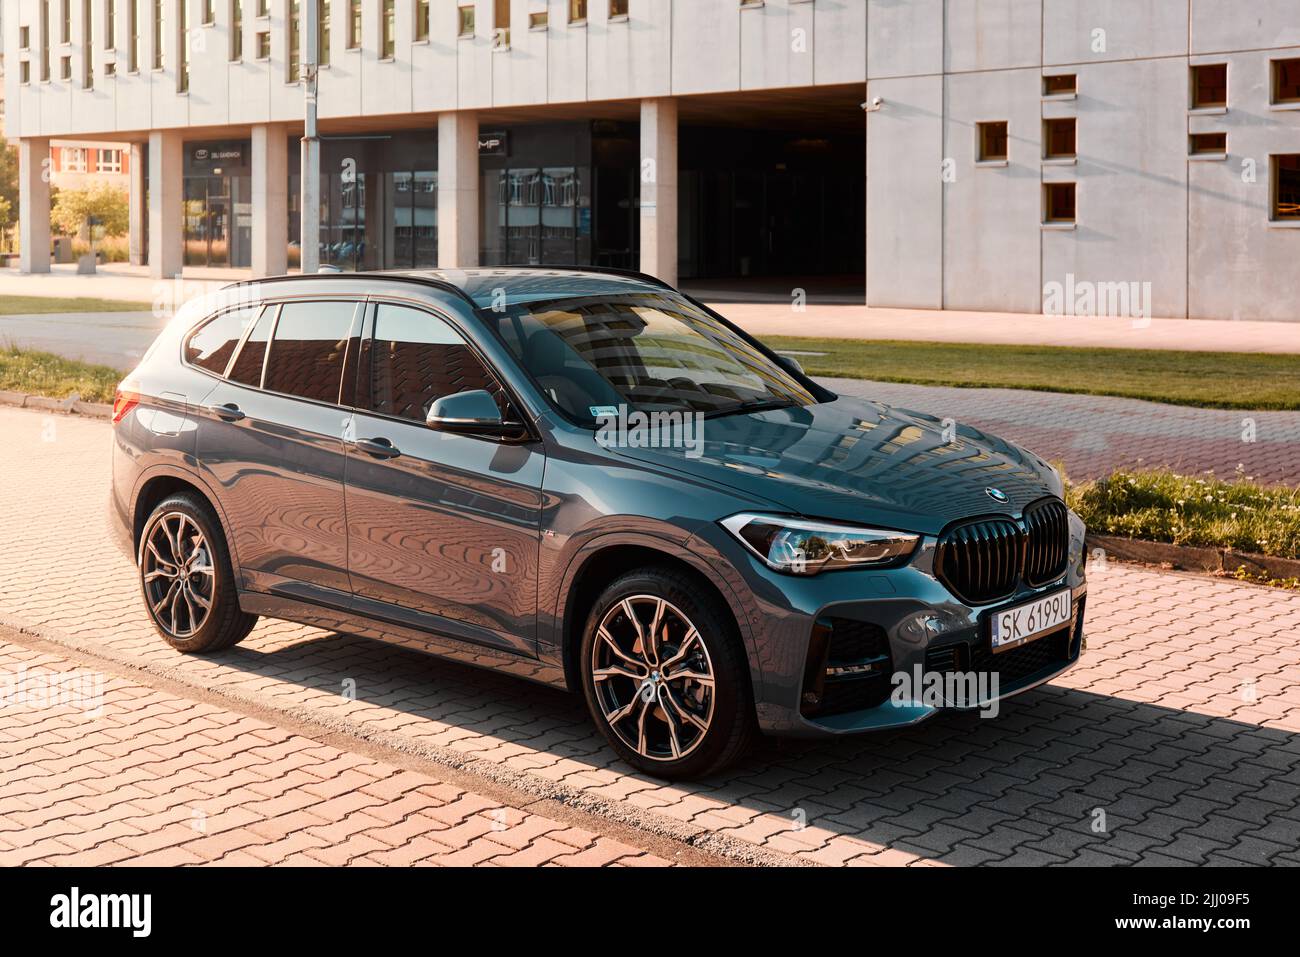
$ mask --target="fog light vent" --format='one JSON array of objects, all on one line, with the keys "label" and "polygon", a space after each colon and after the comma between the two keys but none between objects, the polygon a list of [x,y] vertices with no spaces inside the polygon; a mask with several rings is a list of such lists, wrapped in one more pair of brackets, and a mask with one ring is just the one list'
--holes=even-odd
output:
[{"label": "fog light vent", "polygon": [[801,698],[801,711],[805,716],[826,715],[869,709],[883,702],[889,695],[888,675],[891,663],[888,637],[883,628],[873,623],[844,618],[822,617],[815,624],[811,635]]}]

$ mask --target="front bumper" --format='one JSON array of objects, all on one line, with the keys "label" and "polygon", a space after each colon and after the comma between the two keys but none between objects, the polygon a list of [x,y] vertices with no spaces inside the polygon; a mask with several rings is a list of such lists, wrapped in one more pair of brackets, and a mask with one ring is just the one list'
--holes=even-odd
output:
[{"label": "front bumper", "polygon": [[[747,624],[758,724],[765,733],[790,737],[834,736],[913,725],[943,710],[977,707],[992,712],[992,705],[1057,677],[1076,663],[1083,648],[1083,621],[1087,590],[1084,565],[1084,524],[1071,514],[1069,559],[1065,573],[1041,588],[1022,587],[1014,596],[987,606],[967,606],[957,599],[933,574],[934,539],[924,539],[908,565],[888,570],[831,572],[807,577],[786,575],[767,568],[722,529],[701,531],[690,544],[691,551],[707,556],[714,568],[727,568],[740,580],[731,582],[739,617]],[[992,655],[986,621],[992,612],[1065,588],[1072,594],[1069,623],[1016,649]],[[809,703],[814,669],[824,664],[813,651],[828,626],[848,630],[867,665],[836,669],[850,674],[837,680],[836,702]],[[978,704],[968,697],[952,698],[917,679],[943,673],[981,677]]]}]

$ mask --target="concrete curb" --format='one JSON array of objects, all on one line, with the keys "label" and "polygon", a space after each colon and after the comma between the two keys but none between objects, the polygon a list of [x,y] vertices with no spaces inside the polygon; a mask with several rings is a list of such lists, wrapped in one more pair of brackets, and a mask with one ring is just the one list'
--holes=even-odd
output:
[{"label": "concrete curb", "polygon": [[77,393],[63,399],[0,390],[0,405],[6,405],[69,414],[75,414],[95,418],[112,419],[112,406],[107,404],[83,402]]},{"label": "concrete curb", "polygon": [[1086,546],[1090,552],[1094,548],[1102,549],[1110,558],[1153,564],[1167,564],[1177,569],[1232,574],[1242,567],[1253,575],[1266,575],[1271,578],[1280,579],[1300,578],[1300,561],[1218,548],[1190,546],[1098,535],[1087,535]]}]

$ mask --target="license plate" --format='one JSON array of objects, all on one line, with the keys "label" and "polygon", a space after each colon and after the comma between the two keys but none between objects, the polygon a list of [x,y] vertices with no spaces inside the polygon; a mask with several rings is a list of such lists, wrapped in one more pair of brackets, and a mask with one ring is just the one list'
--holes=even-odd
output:
[{"label": "license plate", "polygon": [[1055,630],[1068,623],[1071,617],[1072,605],[1070,590],[1065,589],[1017,606],[1000,610],[991,617],[991,644],[993,653],[1004,651],[1033,640]]}]

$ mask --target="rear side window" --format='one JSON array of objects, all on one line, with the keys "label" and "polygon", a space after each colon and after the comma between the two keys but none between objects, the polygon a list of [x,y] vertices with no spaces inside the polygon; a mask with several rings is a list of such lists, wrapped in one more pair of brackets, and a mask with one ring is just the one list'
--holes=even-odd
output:
[{"label": "rear side window", "polygon": [[217,375],[224,375],[235,349],[248,327],[258,316],[262,307],[259,305],[225,312],[208,321],[190,335],[185,347],[185,361]]},{"label": "rear side window", "polygon": [[231,381],[254,387],[260,387],[267,341],[278,309],[273,306],[263,310],[255,326],[242,347],[228,375]]},{"label": "rear side window", "polygon": [[496,399],[503,415],[507,414],[505,397],[498,383],[456,331],[442,319],[421,310],[397,305],[379,304],[376,310],[372,354],[369,409],[380,414],[425,422],[429,408],[435,399],[468,390],[486,390]]},{"label": "rear side window", "polygon": [[341,377],[356,307],[351,301],[286,303],[282,306],[270,347],[263,386],[266,390],[326,403],[338,403]]}]

